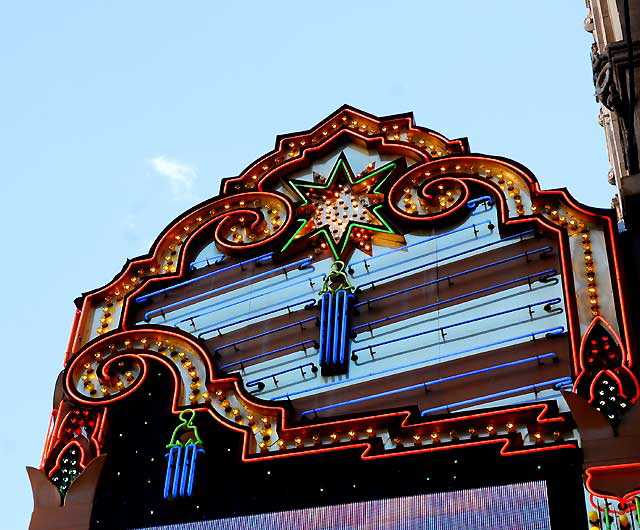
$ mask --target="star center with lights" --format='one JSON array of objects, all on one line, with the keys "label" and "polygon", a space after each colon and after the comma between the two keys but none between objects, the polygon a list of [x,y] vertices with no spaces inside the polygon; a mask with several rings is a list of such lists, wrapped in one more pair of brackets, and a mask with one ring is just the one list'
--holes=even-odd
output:
[{"label": "star center with lights", "polygon": [[[335,529],[356,513],[365,521],[386,510],[424,527],[486,528],[508,519],[513,527],[548,528],[569,514],[584,521],[587,507],[601,519],[613,509],[626,517],[637,517],[632,483],[640,466],[624,467],[624,477],[610,469],[612,458],[625,450],[617,435],[634,436],[633,419],[640,394],[612,213],[578,204],[565,190],[543,191],[531,171],[509,159],[471,152],[466,138],[453,140],[415,124],[411,113],[380,118],[346,105],[309,130],[277,137],[275,149],[221,184],[220,194],[189,209],[162,231],[147,254],[129,261],[110,283],[78,297],[73,326],[60,377],[40,469],[29,469],[37,501],[31,528],[46,530],[52,512],[87,522],[87,528],[176,528],[235,528],[302,527],[311,519]],[[436,509],[448,500],[456,506],[454,521]],[[480,505],[487,507],[467,513],[458,507]],[[596,441],[610,431],[609,448]]]},{"label": "star center with lights", "polygon": [[343,259],[350,254],[354,246],[371,256],[373,243],[401,246],[405,243],[404,237],[391,227],[381,211],[384,206],[384,196],[383,187],[387,179],[398,170],[405,160],[389,163],[375,170],[375,162],[370,162],[361,173],[355,176],[346,156],[341,153],[327,178],[313,171],[314,183],[289,180],[287,184],[301,202],[297,209],[299,228],[281,250],[286,250],[291,244],[300,242],[305,239],[312,241],[321,239],[320,247],[324,249],[329,248],[336,259]]}]

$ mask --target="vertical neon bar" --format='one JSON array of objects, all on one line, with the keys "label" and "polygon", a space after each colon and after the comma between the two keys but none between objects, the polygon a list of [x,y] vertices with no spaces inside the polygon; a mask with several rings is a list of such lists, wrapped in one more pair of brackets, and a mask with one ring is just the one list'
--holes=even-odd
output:
[{"label": "vertical neon bar", "polygon": [[175,466],[175,470],[173,476],[172,493],[172,497],[175,498],[178,496],[178,492],[179,482],[182,472],[182,446],[176,446]]},{"label": "vertical neon bar", "polygon": [[194,444],[194,450],[193,450],[191,459],[188,479],[187,486],[187,490],[186,492],[188,496],[192,495],[195,476],[196,460],[198,453],[204,453],[204,449],[198,448],[197,449]]},{"label": "vertical neon bar", "polygon": [[334,304],[334,298],[332,293],[328,293],[327,300],[326,327],[326,339],[324,355],[324,365],[330,365],[331,359],[331,349],[333,340],[334,330],[333,314]]},{"label": "vertical neon bar", "polygon": [[168,458],[167,469],[164,488],[164,498],[167,499],[170,495],[170,490],[172,479],[174,476],[176,468],[176,456],[175,454],[179,448],[175,446],[171,447],[169,453],[165,456]]},{"label": "vertical neon bar", "polygon": [[343,290],[343,300],[342,323],[341,331],[340,352],[340,357],[339,362],[342,367],[346,366],[347,360],[347,345],[349,340],[348,333],[348,329],[350,305],[350,301],[354,296]]},{"label": "vertical neon bar", "polygon": [[335,302],[335,308],[332,316],[333,330],[331,358],[333,368],[338,364],[339,352],[339,344],[341,333],[341,326],[342,320],[341,316],[342,312],[342,295],[345,291],[341,290],[334,294]]},{"label": "vertical neon bar", "polygon": [[192,456],[195,451],[195,444],[189,442],[184,448],[183,461],[180,479],[179,495],[184,498],[186,491],[186,487],[187,477],[190,473],[190,466],[193,456]]},{"label": "vertical neon bar", "polygon": [[325,364],[325,353],[327,349],[327,334],[328,318],[327,318],[329,302],[329,293],[324,293],[321,298],[321,307],[320,338],[319,359],[319,363],[322,368]]}]

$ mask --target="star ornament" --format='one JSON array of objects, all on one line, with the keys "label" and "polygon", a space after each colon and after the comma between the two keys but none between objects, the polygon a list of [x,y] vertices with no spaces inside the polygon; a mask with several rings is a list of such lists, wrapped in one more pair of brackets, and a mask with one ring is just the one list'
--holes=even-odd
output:
[{"label": "star ornament", "polygon": [[330,250],[336,260],[345,260],[356,247],[371,256],[373,245],[398,247],[406,244],[404,237],[396,231],[384,217],[381,211],[384,207],[384,193],[380,190],[391,175],[401,170],[405,161],[401,159],[386,164],[377,170],[372,162],[360,174],[355,175],[343,151],[339,156],[328,177],[314,173],[314,183],[290,180],[285,183],[300,202],[296,212],[298,228],[282,249],[284,251],[295,243],[305,241],[318,242],[321,250]]}]

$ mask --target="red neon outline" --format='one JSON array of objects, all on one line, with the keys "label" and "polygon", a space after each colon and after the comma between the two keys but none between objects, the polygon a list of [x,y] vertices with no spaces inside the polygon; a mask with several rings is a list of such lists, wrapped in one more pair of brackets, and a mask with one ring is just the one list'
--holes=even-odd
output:
[{"label": "red neon outline", "polygon": [[[629,327],[627,323],[626,305],[622,290],[615,236],[613,229],[613,221],[609,216],[586,210],[563,190],[542,191],[536,179],[525,170],[504,160],[480,155],[469,155],[455,156],[433,159],[425,152],[418,151],[407,142],[402,141],[390,140],[382,133],[369,137],[345,126],[341,126],[316,144],[305,148],[301,156],[290,160],[273,168],[262,176],[259,181],[259,186],[282,170],[287,169],[304,162],[309,154],[328,147],[333,144],[335,140],[345,135],[355,139],[363,141],[368,145],[374,145],[379,144],[381,152],[385,150],[393,151],[406,150],[416,155],[419,159],[424,160],[425,164],[419,164],[414,170],[423,170],[435,163],[453,166],[457,163],[472,163],[493,164],[509,170],[519,177],[528,186],[532,202],[538,196],[548,196],[560,199],[566,205],[597,222],[603,222],[609,227],[609,233],[603,232],[605,242],[611,249],[614,270],[610,269],[614,291],[620,299],[620,311],[615,311],[622,316],[624,333],[627,346],[627,358],[630,366],[633,359],[629,347]],[[470,180],[481,184],[494,192],[497,198],[502,224],[507,224],[527,222],[536,222],[557,234],[560,247],[560,258],[563,270],[562,276],[568,315],[568,323],[573,345],[573,358],[574,368],[579,364],[577,344],[580,333],[576,331],[577,314],[574,297],[570,296],[569,278],[573,278],[570,262],[571,255],[567,248],[566,231],[559,228],[539,214],[528,216],[520,216],[511,220],[508,206],[504,195],[495,184],[472,173],[468,174],[461,170],[458,180]],[[259,188],[258,191],[250,191],[234,195],[220,196],[195,210],[186,214],[172,224],[165,230],[164,234],[154,245],[154,250],[152,256],[134,262],[110,284],[97,291],[86,296],[83,302],[83,309],[88,306],[89,302],[119,282],[130,270],[154,259],[160,253],[160,249],[175,232],[178,225],[202,211],[213,207],[219,201],[227,200],[229,196],[240,197],[247,197],[268,193]],[[179,272],[172,274],[165,274],[144,280],[134,289],[123,297],[122,328],[126,325],[130,300],[132,295],[140,290],[147,282],[158,281],[183,276],[185,269],[185,249],[193,239],[194,235],[207,228],[214,222],[223,221],[226,217],[222,215],[208,221],[192,232],[184,241],[177,259]],[[330,122],[339,118],[342,114],[346,113],[352,116],[356,115],[380,125],[381,121],[369,116],[361,115],[352,109],[343,109],[334,116],[329,117],[308,134],[309,139]],[[250,175],[258,164],[263,164],[275,152],[264,156],[244,171],[241,177],[225,180],[223,187],[225,193],[230,184],[237,182]],[[270,407],[256,404],[256,409],[274,411],[282,410],[282,428],[286,429],[286,415],[281,407]],[[389,119],[388,123],[406,122],[408,129],[413,131],[412,118],[399,118]],[[286,149],[285,142],[299,136],[292,135],[279,138],[280,149]],[[462,152],[466,151],[465,145],[461,140],[457,140],[449,142],[445,140],[446,145],[458,144]],[[95,406],[114,401],[110,397],[108,401],[81,401]],[[416,128],[415,131],[443,139],[436,133]],[[232,380],[214,380],[213,375],[207,385],[219,384],[224,381],[236,381]],[[344,425],[352,421],[360,421],[361,417],[354,420],[344,420],[335,423]],[[526,452],[552,449],[554,446],[531,449]],[[145,352],[137,354],[142,364],[146,366],[144,358]],[[288,209],[289,205],[285,196],[278,196],[279,200],[284,201]],[[206,405],[196,410],[208,410],[213,413],[213,409]],[[140,328],[134,328],[130,331],[137,334],[144,330]],[[259,246],[272,239],[268,238],[252,246]],[[109,339],[114,339],[121,334],[108,334]],[[283,233],[286,223],[282,224],[278,233]],[[172,370],[177,389],[179,387],[176,375]],[[153,356],[163,361],[166,366],[172,366],[160,357]],[[156,352],[148,349],[146,357]],[[252,401],[245,398],[243,392],[237,392],[248,402]],[[324,425],[331,424],[318,424],[312,428],[320,428]],[[546,419],[543,421],[562,421],[558,419]],[[119,393],[118,399],[122,398],[126,393]],[[99,341],[90,344],[97,345],[103,341]],[[200,360],[209,360],[205,355]],[[184,337],[180,336],[181,340],[189,341]],[[233,426],[235,430],[246,431]],[[287,221],[292,220],[292,216],[288,216]],[[459,420],[459,418],[451,418],[451,421]],[[231,214],[237,211],[223,212]],[[240,245],[241,249],[249,246]],[[153,331],[157,336],[160,331]],[[491,166],[492,171],[497,168]],[[434,175],[436,181],[438,176]],[[174,412],[176,407],[174,402]],[[495,438],[490,441],[495,442]],[[618,342],[623,345],[622,341]]]},{"label": "red neon outline", "polygon": [[[632,403],[637,402],[640,397],[640,383],[635,375],[627,365],[628,359],[621,338],[612,326],[602,316],[598,315],[592,320],[581,339],[579,354],[580,367],[574,382],[573,391],[577,393],[578,386],[581,382],[582,378],[586,376],[587,368],[584,364],[584,354],[587,346],[586,342],[595,326],[599,324],[603,327],[606,332],[610,334],[620,349],[622,358],[619,368],[629,376],[630,376],[635,386],[634,390],[634,394],[630,399]],[[590,384],[590,403],[594,399],[593,388],[595,382],[602,371],[608,372],[618,383],[620,392],[625,399],[629,398],[625,392],[624,386],[620,378],[610,370],[600,370],[594,377]]]},{"label": "red neon outline", "polygon": [[49,454],[50,446],[52,442],[53,436],[53,430],[55,427],[55,422],[60,413],[60,408],[53,410],[50,415],[49,420],[45,442],[42,453],[39,469],[43,470],[46,458],[48,458]]},{"label": "red neon outline", "polygon": [[174,379],[174,402],[172,406],[172,412],[177,412],[185,406],[178,402],[181,397],[178,392],[182,385],[182,379],[179,379],[177,365],[168,361],[163,354],[151,349],[146,350],[142,349],[119,350],[107,360],[103,368],[114,360],[126,356],[134,357],[140,364],[140,374],[130,385],[112,397],[91,399],[79,393],[76,388],[73,376],[79,365],[84,363],[87,358],[92,358],[94,353],[105,350],[107,344],[116,342],[121,343],[128,338],[137,339],[151,337],[157,340],[172,340],[184,343],[189,354],[196,356],[205,368],[206,373],[203,381],[206,387],[214,377],[215,372],[210,359],[203,348],[193,340],[190,335],[177,333],[169,330],[145,327],[107,335],[92,343],[80,351],[76,353],[65,369],[64,383],[65,389],[77,402],[93,406],[110,404],[121,399],[131,392],[135,391],[146,378],[148,370],[146,358],[152,358],[161,362],[168,367]]},{"label": "red neon outline", "polygon": [[610,375],[618,383],[619,391],[623,398],[627,399],[627,396],[624,391],[622,383],[618,376],[610,370],[600,370],[596,375],[591,382],[590,387],[589,405],[597,398],[594,394],[594,388],[596,381],[600,378],[600,374],[604,373]]},{"label": "red neon outline", "polygon": [[[389,116],[384,118],[380,118],[367,114],[352,107],[344,106],[335,113],[325,119],[308,131],[286,135],[278,139],[276,149],[262,156],[244,170],[239,177],[228,179],[224,182],[223,193],[229,193],[228,185],[250,181],[252,174],[256,174],[257,168],[267,163],[272,167],[278,155],[285,159],[289,148],[284,144],[294,141],[299,143],[303,141],[309,145],[300,146],[300,155],[268,169],[259,179],[260,183],[271,178],[274,172],[294,162],[298,162],[305,157],[307,153],[319,150],[334,142],[345,131],[367,143],[376,142],[381,143],[383,148],[392,145],[396,147],[408,148],[421,159],[430,160],[432,156],[428,152],[426,148],[416,148],[409,142],[402,140],[391,140],[387,138],[387,133],[381,128],[402,124],[407,130],[407,134],[418,133],[436,138],[445,145],[443,150],[447,151],[455,144],[462,153],[467,151],[465,143],[461,139],[449,140],[441,134],[414,125],[412,115]],[[380,131],[374,135],[363,134],[358,128],[350,128],[348,122],[345,126],[342,121],[343,115],[350,119],[354,117],[373,123]],[[322,135],[322,129],[329,126],[328,134]],[[318,137],[322,139],[314,145],[313,140]],[[340,124],[334,129],[331,122]]]},{"label": "red neon outline", "polygon": [[[414,172],[423,172],[429,164],[426,166],[421,166],[402,175],[393,185],[386,196],[386,203],[393,213],[395,215],[409,221],[434,221],[450,215],[464,207],[469,196],[469,191],[468,187],[463,181],[458,178],[449,176],[438,177],[432,180],[428,179],[421,184],[419,194],[426,198],[426,189],[437,184],[442,181],[450,181],[460,185],[462,191],[460,196],[451,207],[446,208],[441,212],[437,214],[413,215],[398,209],[393,199],[398,187],[403,186],[405,181],[411,178]],[[430,163],[435,164],[435,161]]]},{"label": "red neon outline", "polygon": [[51,478],[54,473],[62,466],[60,461],[65,451],[73,445],[77,446],[80,452],[80,458],[78,462],[83,471],[86,467],[86,459],[85,452],[83,448],[79,442],[75,440],[71,440],[61,449],[56,459],[56,462],[54,466],[49,472],[47,476]]},{"label": "red neon outline", "polygon": [[74,344],[81,313],[80,310],[76,309],[74,315],[65,353],[64,364],[68,361],[70,355]]},{"label": "red neon outline", "polygon": [[600,471],[611,471],[627,469],[635,469],[640,475],[640,463],[632,463],[628,464],[622,464],[603,466],[596,466],[590,467],[585,470],[586,479],[585,482],[585,486],[588,492],[595,497],[615,499],[621,504],[626,505],[634,497],[640,494],[640,485],[638,488],[626,493],[623,497],[619,497],[612,494],[601,494],[594,490],[592,486],[592,482],[594,479],[593,473]]}]

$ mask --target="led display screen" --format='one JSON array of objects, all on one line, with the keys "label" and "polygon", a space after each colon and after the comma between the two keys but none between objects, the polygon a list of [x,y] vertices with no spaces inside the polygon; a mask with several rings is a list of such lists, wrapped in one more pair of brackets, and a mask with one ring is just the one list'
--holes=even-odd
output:
[{"label": "led display screen", "polygon": [[295,529],[396,530],[431,529],[438,530],[464,529],[469,530],[546,530],[551,528],[545,481],[525,483],[377,500],[252,515],[166,526],[153,527],[146,530],[257,530],[279,528]]}]

